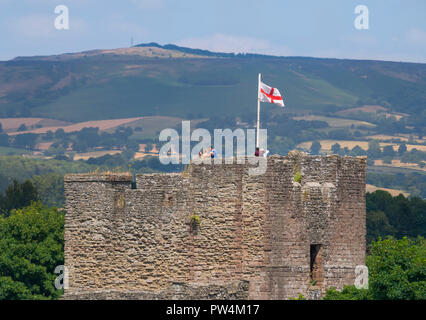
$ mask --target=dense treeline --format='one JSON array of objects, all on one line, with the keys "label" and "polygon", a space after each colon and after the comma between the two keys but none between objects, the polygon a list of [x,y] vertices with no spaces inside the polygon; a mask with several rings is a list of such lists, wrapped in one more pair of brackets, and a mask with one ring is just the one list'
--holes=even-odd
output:
[{"label": "dense treeline", "polygon": [[[89,150],[100,147],[104,149],[123,149],[134,152],[138,150],[138,145],[137,141],[128,139],[133,133],[133,129],[130,127],[117,127],[113,133],[109,133],[105,131],[101,131],[96,127],[91,127],[89,128],[84,128],[78,131],[67,133],[62,129],[59,129],[54,132],[49,131],[41,138],[46,141],[54,141],[47,153],[53,155],[62,155],[67,148],[71,147],[73,151],[80,152],[86,152]],[[129,157],[130,159],[133,154],[130,154]]]},{"label": "dense treeline", "polygon": [[405,190],[413,196],[419,196],[426,199],[426,174],[413,172],[414,173],[398,173],[392,174],[372,172],[368,171],[367,174],[367,183],[380,187],[385,188],[397,189],[401,190]]},{"label": "dense treeline", "polygon": [[402,195],[393,197],[387,192],[379,190],[375,192],[366,194],[367,222],[367,241],[369,244],[372,240],[376,240],[380,237],[391,236],[398,238],[406,237],[413,238],[420,236],[426,237],[426,201],[418,197],[407,198]]},{"label": "dense treeline", "polygon": [[12,210],[22,208],[31,204],[31,202],[39,200],[39,196],[37,190],[31,182],[32,181],[27,180],[22,183],[18,183],[15,179],[12,184],[8,186],[4,194],[0,193],[0,215],[8,216]]},{"label": "dense treeline", "polygon": [[64,213],[59,211],[55,208],[50,208],[34,201],[31,205],[21,209],[12,210],[8,217],[0,216],[0,300],[23,299],[56,299],[63,293],[63,289],[56,289],[54,284],[58,274],[54,273],[56,267],[64,264]]},{"label": "dense treeline", "polygon": [[88,164],[83,161],[70,161],[50,159],[51,160],[29,158],[18,156],[0,156],[0,190],[4,190],[13,179],[20,181],[27,179],[31,179],[34,175],[43,175],[53,173],[55,173],[63,175],[67,173],[72,173],[87,172],[95,170],[97,168]]}]

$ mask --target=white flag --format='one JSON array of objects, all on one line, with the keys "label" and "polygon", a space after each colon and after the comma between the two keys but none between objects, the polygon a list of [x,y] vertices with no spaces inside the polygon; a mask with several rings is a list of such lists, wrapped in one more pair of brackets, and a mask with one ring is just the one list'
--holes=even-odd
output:
[{"label": "white flag", "polygon": [[267,102],[280,105],[282,107],[284,107],[284,102],[282,97],[278,89],[274,88],[272,88],[261,82],[260,81],[259,92],[259,97],[261,102]]}]

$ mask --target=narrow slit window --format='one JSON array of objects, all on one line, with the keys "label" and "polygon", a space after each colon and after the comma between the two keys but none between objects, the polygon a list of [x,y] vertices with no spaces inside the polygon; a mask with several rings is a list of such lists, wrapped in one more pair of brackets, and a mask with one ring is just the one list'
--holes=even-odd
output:
[{"label": "narrow slit window", "polygon": [[321,244],[314,244],[310,245],[310,272],[311,284],[315,286],[318,282],[322,280],[322,269],[323,271],[322,263],[321,248]]}]

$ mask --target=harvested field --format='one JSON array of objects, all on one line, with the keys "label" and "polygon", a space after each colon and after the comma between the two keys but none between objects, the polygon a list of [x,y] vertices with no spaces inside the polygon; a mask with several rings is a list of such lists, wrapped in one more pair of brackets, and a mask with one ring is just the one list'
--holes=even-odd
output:
[{"label": "harvested field", "polygon": [[[408,152],[409,151],[413,151],[411,150],[416,149],[420,151],[426,152],[426,146],[424,145],[420,145],[406,144]],[[399,147],[400,144],[388,143],[380,143],[381,148],[382,147],[388,145],[392,145],[395,152],[396,151],[397,151]]]},{"label": "harvested field", "polygon": [[14,135],[26,133],[31,133],[42,134],[50,131],[54,132],[59,129],[64,129],[64,131],[68,133],[68,132],[79,131],[84,128],[94,127],[98,127],[100,131],[104,131],[110,129],[124,125],[137,120],[142,119],[142,117],[137,117],[135,118],[116,119],[108,120],[103,120],[82,122],[65,126],[56,126],[40,128],[26,131],[9,133],[9,135]]},{"label": "harvested field", "polygon": [[370,139],[385,141],[390,140],[398,140],[398,139],[405,142],[408,142],[408,137],[402,136],[395,136],[389,135],[379,134],[377,135],[365,136],[365,138]]},{"label": "harvested field", "polygon": [[365,106],[347,109],[336,112],[337,115],[344,116],[349,116],[350,114],[354,114],[362,112],[367,113],[379,113],[383,114],[388,118],[393,116],[394,117],[398,120],[399,120],[404,117],[408,116],[408,114],[402,113],[396,113],[388,112],[388,109],[384,107],[377,105],[365,105]]},{"label": "harvested field", "polygon": [[390,193],[393,197],[397,196],[400,194],[402,194],[406,197],[410,196],[409,195],[409,193],[402,190],[393,189],[377,187],[373,185],[367,184],[366,185],[366,192],[370,192],[370,193],[378,190],[382,190],[387,192]]},{"label": "harvested field", "polygon": [[323,121],[327,122],[330,127],[341,128],[345,127],[349,127],[353,125],[356,126],[362,126],[373,127],[377,126],[373,124],[365,121],[361,121],[349,119],[336,118],[320,116],[310,115],[306,116],[303,116],[293,117],[294,120],[302,120],[311,121],[316,120]]},{"label": "harvested field", "polygon": [[40,150],[44,151],[48,150],[53,143],[54,142],[40,142],[42,143],[38,143],[35,147],[36,150]]},{"label": "harvested field", "polygon": [[416,149],[420,151],[426,152],[426,146],[424,145],[415,145],[407,144],[407,150],[410,151],[414,149]]},{"label": "harvested field", "polygon": [[23,124],[28,127],[38,124],[44,118],[2,118],[0,120],[3,130],[8,130],[15,129],[15,130],[21,126]]},{"label": "harvested field", "polygon": [[113,155],[121,153],[121,151],[119,150],[107,150],[103,151],[96,151],[92,152],[82,153],[75,154],[73,160],[77,161],[78,160],[87,160],[90,158],[96,158],[101,157],[108,154],[111,155]]},{"label": "harvested field", "polygon": [[[134,133],[133,138],[143,139],[150,138],[158,138],[158,132],[166,128],[177,128],[178,132],[180,132],[182,122],[184,119],[176,117],[158,116],[147,116],[135,121],[127,123],[126,126],[132,127],[134,129]],[[191,120],[190,123],[191,129],[195,129],[198,123],[207,119],[199,119],[197,120]],[[142,131],[136,131],[137,127],[142,128]]]},{"label": "harvested field", "polygon": [[396,118],[396,120],[399,120],[405,116],[408,116],[406,115],[399,114],[393,113],[385,113],[385,116],[388,118],[392,117],[392,116]]},{"label": "harvested field", "polygon": [[343,110],[336,112],[336,114],[344,116],[352,113],[362,112],[371,113],[384,112],[388,110],[388,109],[382,106],[376,105],[365,105],[361,107],[352,108]]},{"label": "harvested field", "polygon": [[377,166],[384,166],[401,168],[405,168],[414,169],[426,172],[426,167],[422,168],[416,163],[404,163],[399,160],[392,160],[390,165],[383,162],[383,160],[374,160],[374,165]]},{"label": "harvested field", "polygon": [[61,126],[65,126],[70,124],[70,123],[63,121],[53,119],[41,118],[0,118],[0,122],[4,131],[8,132],[9,131],[15,131],[23,124],[28,128],[38,125],[44,127]]},{"label": "harvested field", "polygon": [[143,158],[148,156],[153,157],[157,157],[160,155],[157,153],[152,153],[140,152],[136,152],[134,156],[134,159],[137,160],[143,159]]},{"label": "harvested field", "polygon": [[63,126],[67,126],[72,124],[72,123],[64,121],[53,119],[51,119],[43,118],[38,124],[42,126],[42,127],[46,127]]},{"label": "harvested field", "polygon": [[[348,147],[349,149],[353,149],[356,145],[360,146],[362,149],[367,150],[368,148],[368,142],[366,141],[356,141],[336,140],[322,140],[318,142],[320,142],[323,151],[331,151],[331,147],[336,143],[340,144],[341,148]],[[307,141],[309,142],[303,142],[296,147],[300,148],[305,149],[310,149],[312,142],[313,141]]]}]

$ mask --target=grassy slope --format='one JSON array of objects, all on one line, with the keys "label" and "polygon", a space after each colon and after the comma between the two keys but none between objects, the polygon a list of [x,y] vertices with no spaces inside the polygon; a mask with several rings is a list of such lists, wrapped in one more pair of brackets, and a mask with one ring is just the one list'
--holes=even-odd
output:
[{"label": "grassy slope", "polygon": [[9,147],[1,146],[0,149],[0,156],[7,155],[19,155],[32,153],[29,150],[20,148]]},{"label": "grassy slope", "polygon": [[168,70],[160,70],[153,76],[143,69],[137,75],[111,77],[108,81],[78,88],[49,104],[33,109],[33,114],[77,121],[97,119],[151,115],[186,116],[190,113],[203,116],[231,114],[240,114],[256,104],[256,82],[257,70],[262,70],[264,74],[264,81],[282,89],[288,106],[297,109],[309,109],[315,106],[331,104],[346,105],[353,106],[357,98],[346,92],[329,84],[325,81],[309,75],[300,76],[287,69],[285,65],[277,69],[268,61],[259,64],[255,61],[194,61],[189,59],[185,61],[167,61]]},{"label": "grassy slope", "polygon": [[130,57],[114,58],[98,57],[89,59],[78,59],[66,62],[15,61],[0,64],[0,68],[5,71],[0,78],[0,83],[22,82],[25,76],[35,79],[44,78],[44,83],[28,91],[29,84],[24,85],[27,89],[6,90],[0,98],[0,112],[10,108],[21,109],[30,108],[33,116],[50,117],[71,121],[79,121],[150,115],[161,115],[185,117],[191,114],[198,116],[225,115],[237,115],[255,109],[256,99],[257,73],[262,71],[264,82],[279,88],[284,94],[289,111],[318,110],[330,104],[342,107],[354,107],[359,100],[370,103],[380,103],[396,110],[405,111],[418,108],[419,101],[426,101],[426,65],[382,62],[297,58],[230,58],[186,59],[153,59]]}]

